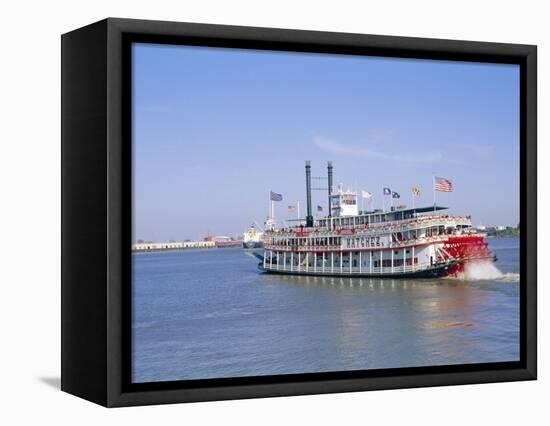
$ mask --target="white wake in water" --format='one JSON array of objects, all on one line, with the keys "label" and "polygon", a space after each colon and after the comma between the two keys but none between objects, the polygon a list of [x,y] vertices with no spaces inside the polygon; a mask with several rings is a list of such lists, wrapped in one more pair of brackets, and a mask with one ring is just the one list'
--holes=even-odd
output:
[{"label": "white wake in water", "polygon": [[520,280],[520,274],[518,273],[504,273],[501,278],[497,279],[500,281],[507,282],[519,282]]},{"label": "white wake in water", "polygon": [[467,263],[465,267],[464,278],[468,280],[496,280],[502,278],[504,274],[499,270],[493,262],[476,262],[472,263]]},{"label": "white wake in water", "polygon": [[493,262],[474,262],[466,264],[464,272],[460,274],[457,278],[470,281],[485,281],[489,280],[493,281],[514,282],[519,282],[519,273],[502,273]]}]

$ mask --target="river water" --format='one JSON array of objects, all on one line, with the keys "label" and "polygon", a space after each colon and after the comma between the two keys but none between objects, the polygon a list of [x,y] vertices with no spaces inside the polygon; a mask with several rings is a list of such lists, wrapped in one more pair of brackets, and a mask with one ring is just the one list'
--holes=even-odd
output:
[{"label": "river water", "polygon": [[498,258],[497,269],[490,266],[476,268],[461,279],[374,279],[278,276],[259,273],[257,266],[258,261],[239,248],[143,253],[133,255],[132,382],[144,382],[404,367],[509,361],[519,360],[519,238],[495,238],[487,240]]}]

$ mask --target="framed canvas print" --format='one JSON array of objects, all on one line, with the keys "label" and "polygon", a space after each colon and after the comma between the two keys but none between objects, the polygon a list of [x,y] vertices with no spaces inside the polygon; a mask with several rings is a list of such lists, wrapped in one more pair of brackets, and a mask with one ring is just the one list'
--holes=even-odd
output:
[{"label": "framed canvas print", "polygon": [[62,36],[62,390],[106,406],[119,406],[536,379],[536,46],[118,19],[107,19]]}]

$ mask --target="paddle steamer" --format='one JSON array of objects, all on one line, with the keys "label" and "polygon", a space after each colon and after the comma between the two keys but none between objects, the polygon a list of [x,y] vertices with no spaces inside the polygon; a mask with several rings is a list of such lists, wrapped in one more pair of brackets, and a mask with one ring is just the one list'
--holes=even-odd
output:
[{"label": "paddle steamer", "polygon": [[416,208],[393,208],[389,210],[359,211],[356,192],[343,190],[341,186],[333,191],[333,170],[331,162],[328,163],[328,216],[314,220],[311,207],[311,178],[310,163],[306,162],[307,215],[304,221],[299,221],[297,226],[278,228],[273,224],[265,230],[263,255],[257,254],[261,261],[258,266],[265,273],[351,277],[437,277],[460,274],[469,262],[490,261],[496,260],[484,239],[485,235],[473,230],[470,216],[451,216],[442,212],[447,207],[435,206]]}]

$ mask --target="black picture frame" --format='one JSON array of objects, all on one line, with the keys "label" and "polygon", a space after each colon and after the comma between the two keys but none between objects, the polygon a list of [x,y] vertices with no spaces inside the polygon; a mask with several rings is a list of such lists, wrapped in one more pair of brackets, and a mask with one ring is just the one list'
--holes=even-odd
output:
[{"label": "black picture frame", "polygon": [[[525,45],[383,36],[109,18],[62,35],[62,361],[62,390],[108,407],[245,398],[496,382],[536,379],[537,298],[537,184],[536,180],[537,84],[537,46]],[[520,64],[520,220],[521,226],[520,247],[520,361],[495,363],[389,369],[331,373],[320,373],[149,383],[130,383],[131,268],[131,59],[130,46],[132,42],[143,42],[289,51]]]}]

